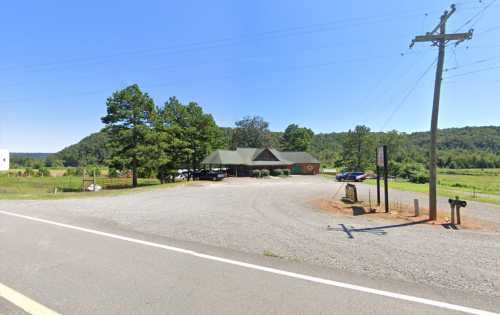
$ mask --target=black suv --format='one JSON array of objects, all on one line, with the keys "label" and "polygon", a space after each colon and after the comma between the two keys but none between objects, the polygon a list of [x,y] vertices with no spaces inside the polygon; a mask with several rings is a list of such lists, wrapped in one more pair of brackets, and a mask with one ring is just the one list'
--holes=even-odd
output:
[{"label": "black suv", "polygon": [[202,180],[207,180],[218,181],[223,180],[225,176],[223,173],[215,171],[205,170],[200,170],[202,171],[197,171],[193,174],[195,179]]}]

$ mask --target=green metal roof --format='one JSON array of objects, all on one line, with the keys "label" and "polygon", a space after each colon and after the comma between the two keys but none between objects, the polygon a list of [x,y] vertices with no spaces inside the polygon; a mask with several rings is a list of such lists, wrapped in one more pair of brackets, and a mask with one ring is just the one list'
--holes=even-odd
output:
[{"label": "green metal roof", "polygon": [[[262,149],[252,148],[237,148],[237,150],[217,150],[213,152],[204,159],[201,163],[206,165],[210,164],[217,165],[246,165],[250,166],[279,165],[289,165],[299,163],[320,163],[319,161],[307,152],[282,152],[275,149],[267,148]],[[278,161],[273,161],[255,160],[264,150],[269,150]]]},{"label": "green metal roof", "polygon": [[320,163],[320,161],[318,160],[310,154],[306,152],[280,152],[280,154],[283,158],[294,162],[295,163]]}]

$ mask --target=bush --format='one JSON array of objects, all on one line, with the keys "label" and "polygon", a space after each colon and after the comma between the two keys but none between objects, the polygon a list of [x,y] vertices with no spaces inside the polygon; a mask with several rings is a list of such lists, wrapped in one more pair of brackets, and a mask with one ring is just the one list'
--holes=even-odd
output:
[{"label": "bush", "polygon": [[29,167],[27,168],[26,168],[23,174],[23,176],[28,177],[34,176],[35,175],[35,171],[31,168]]},{"label": "bush", "polygon": [[273,169],[271,172],[272,175],[275,176],[282,176],[283,174],[283,170],[281,169]]},{"label": "bush", "polygon": [[37,176],[45,177],[49,177],[50,176],[50,172],[48,168],[43,167],[39,169],[38,168]]},{"label": "bush", "polygon": [[423,184],[429,182],[429,174],[426,172],[417,172],[409,175],[408,180],[413,183]]},{"label": "bush", "polygon": [[89,166],[85,168],[80,167],[76,168],[71,167],[66,169],[66,170],[63,176],[83,176],[84,171],[85,169],[85,175],[88,176],[93,176],[93,173],[95,169],[96,175],[96,176],[100,176],[101,173],[99,168],[94,166]]},{"label": "bush", "polygon": [[256,178],[260,178],[261,176],[261,171],[256,169],[251,171],[251,176]]},{"label": "bush", "polygon": [[267,169],[262,169],[261,172],[261,177],[266,177],[270,175],[270,171]]},{"label": "bush", "polygon": [[94,165],[90,165],[86,167],[85,170],[87,176],[93,176],[95,171],[95,176],[100,176],[101,174],[101,169],[98,167]]},{"label": "bush", "polygon": [[288,169],[283,169],[283,175],[288,176],[290,176],[290,170]]},{"label": "bush", "polygon": [[108,171],[108,177],[112,178],[116,178],[119,177],[120,174],[118,170],[114,168],[109,168]]}]

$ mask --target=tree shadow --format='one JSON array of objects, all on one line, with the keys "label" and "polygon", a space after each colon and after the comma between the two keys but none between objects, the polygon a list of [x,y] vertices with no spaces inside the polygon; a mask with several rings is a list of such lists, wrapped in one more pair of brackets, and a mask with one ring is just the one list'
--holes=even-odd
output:
[{"label": "tree shadow", "polygon": [[354,239],[353,233],[367,233],[379,236],[387,235],[386,229],[398,228],[415,225],[425,223],[431,220],[426,219],[422,220],[404,223],[398,224],[387,225],[374,227],[364,228],[355,228],[352,226],[348,227],[344,224],[339,224],[340,228],[335,228],[328,225],[326,230],[333,231],[340,231],[345,233],[349,239]]}]

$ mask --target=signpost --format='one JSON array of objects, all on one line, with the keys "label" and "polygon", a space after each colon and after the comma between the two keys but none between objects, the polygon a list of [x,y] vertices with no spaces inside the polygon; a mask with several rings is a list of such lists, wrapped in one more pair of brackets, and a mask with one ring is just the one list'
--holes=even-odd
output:
[{"label": "signpost", "polygon": [[383,168],[384,172],[383,174],[384,178],[384,194],[385,212],[388,213],[389,211],[389,207],[388,184],[388,162],[387,147],[388,146],[384,145],[377,148],[376,170],[377,172],[377,205],[380,206],[380,168]]}]

